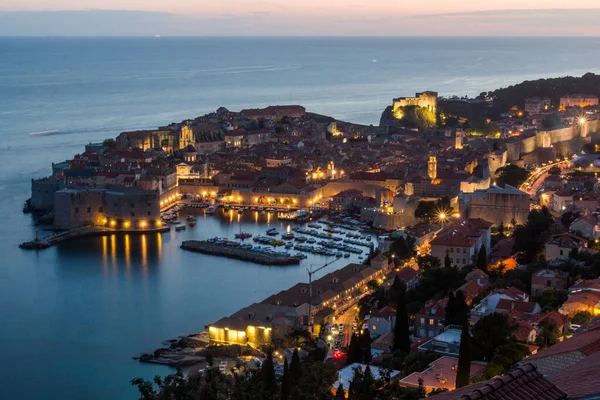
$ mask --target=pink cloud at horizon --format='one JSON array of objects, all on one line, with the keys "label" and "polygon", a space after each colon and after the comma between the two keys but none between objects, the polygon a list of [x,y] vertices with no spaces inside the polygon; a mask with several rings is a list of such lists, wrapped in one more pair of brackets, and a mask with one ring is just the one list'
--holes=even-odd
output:
[{"label": "pink cloud at horizon", "polygon": [[4,0],[0,2],[0,11],[44,11],[67,10],[87,10],[91,9],[114,10],[156,11],[178,14],[190,14],[206,17],[219,17],[224,15],[249,16],[258,13],[268,13],[272,15],[292,15],[309,18],[318,15],[334,15],[339,18],[361,16],[366,17],[407,16],[414,15],[456,13],[501,10],[574,9],[599,8],[598,0],[580,0],[575,3],[562,0],[462,0],[430,0],[426,2],[404,2],[400,0],[330,0],[326,2],[319,0],[306,0],[299,2],[291,2],[287,0],[230,0],[226,2],[219,2],[204,0],[171,0],[167,2],[162,0]]}]

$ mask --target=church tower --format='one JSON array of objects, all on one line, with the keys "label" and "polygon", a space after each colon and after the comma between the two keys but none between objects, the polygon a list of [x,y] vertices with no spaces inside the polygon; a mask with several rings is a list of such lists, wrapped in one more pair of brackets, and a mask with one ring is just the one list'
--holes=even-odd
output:
[{"label": "church tower", "polygon": [[432,180],[436,179],[437,173],[437,160],[435,155],[430,155],[428,161],[428,175],[431,180]]},{"label": "church tower", "polygon": [[194,145],[193,140],[193,132],[192,130],[189,126],[185,125],[181,127],[181,130],[179,148],[184,148],[189,145]]},{"label": "church tower", "polygon": [[462,129],[463,128],[456,128],[455,141],[455,149],[462,149],[463,147],[463,139],[464,133]]}]

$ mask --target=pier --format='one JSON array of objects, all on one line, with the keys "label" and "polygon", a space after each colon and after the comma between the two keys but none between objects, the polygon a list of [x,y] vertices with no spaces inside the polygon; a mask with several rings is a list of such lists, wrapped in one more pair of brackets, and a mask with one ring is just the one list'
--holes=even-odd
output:
[{"label": "pier", "polygon": [[212,243],[205,241],[199,241],[191,240],[189,241],[184,241],[181,246],[182,249],[201,253],[205,254],[222,256],[266,265],[278,265],[282,266],[287,265],[295,265],[299,264],[301,259],[298,257],[286,256],[268,253],[250,249]]},{"label": "pier", "polygon": [[36,237],[34,240],[25,242],[19,245],[20,249],[35,250],[40,250],[48,248],[63,241],[79,237],[88,236],[100,236],[110,234],[122,233],[131,234],[137,234],[163,232],[168,232],[171,227],[163,227],[143,229],[129,229],[125,230],[106,227],[90,226],[85,226],[58,233],[42,238],[38,238],[36,232]]}]

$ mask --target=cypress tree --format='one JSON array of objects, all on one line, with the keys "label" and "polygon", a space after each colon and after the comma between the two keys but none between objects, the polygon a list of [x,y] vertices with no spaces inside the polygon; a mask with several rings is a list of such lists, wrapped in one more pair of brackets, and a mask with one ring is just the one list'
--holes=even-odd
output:
[{"label": "cypress tree", "polygon": [[477,268],[485,272],[487,272],[487,264],[488,266],[487,254],[486,249],[484,245],[482,245],[479,251],[477,259]]},{"label": "cypress tree", "polygon": [[338,399],[345,399],[345,391],[343,387],[343,384],[340,382],[336,390],[335,398]]},{"label": "cypress tree", "polygon": [[366,328],[361,334],[359,339],[359,343],[361,352],[360,357],[360,361],[363,363],[368,364],[372,361],[371,348],[371,339],[369,331]]},{"label": "cypress tree", "polygon": [[394,333],[393,350],[395,351],[399,350],[406,354],[410,353],[410,344],[409,321],[406,300],[406,287],[403,283],[398,296],[396,315],[396,319],[394,329]]},{"label": "cypress tree", "polygon": [[297,349],[294,349],[294,350],[289,368],[290,376],[290,381],[292,385],[294,385],[298,383],[301,377],[302,373],[302,369],[300,361],[299,354]]},{"label": "cypress tree", "polygon": [[347,354],[347,365],[357,362],[362,362],[361,352],[361,348],[359,336],[356,333],[352,334]]},{"label": "cypress tree", "polygon": [[290,373],[288,365],[287,358],[284,358],[283,373],[281,384],[281,400],[285,400],[288,398],[291,391],[291,380]]},{"label": "cypress tree", "polygon": [[463,325],[463,323],[467,318],[468,309],[463,292],[461,290],[457,290],[456,295],[452,292],[450,292],[448,302],[445,311],[446,317],[445,315],[444,325]]},{"label": "cypress tree", "polygon": [[444,265],[447,269],[448,268],[452,267],[451,261],[449,256],[447,253],[444,260]]},{"label": "cypress tree", "polygon": [[459,350],[459,355],[456,378],[456,387],[457,389],[461,387],[469,385],[470,381],[470,371],[471,357],[470,340],[469,327],[468,322],[464,321],[461,334],[461,340]]},{"label": "cypress tree", "polygon": [[274,367],[273,355],[272,348],[268,348],[267,357],[263,363],[261,367],[261,373],[260,373],[264,388],[266,392],[273,394],[276,392],[276,381]]},{"label": "cypress tree", "polygon": [[502,221],[499,226],[499,234],[501,238],[504,238],[505,237],[504,233],[505,229],[505,227]]}]

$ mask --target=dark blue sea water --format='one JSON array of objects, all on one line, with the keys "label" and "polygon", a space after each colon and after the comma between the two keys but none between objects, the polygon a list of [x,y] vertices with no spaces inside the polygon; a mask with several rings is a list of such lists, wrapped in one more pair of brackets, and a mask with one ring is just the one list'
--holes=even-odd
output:
[{"label": "dark blue sea water", "polygon": [[[63,160],[82,150],[85,143],[115,136],[119,131],[153,127],[205,113],[223,105],[233,110],[276,104],[304,104],[309,110],[360,123],[378,123],[380,113],[392,98],[424,90],[436,90],[445,95],[471,95],[533,78],[600,72],[600,38],[539,39],[505,38],[468,39],[455,38],[162,38],[0,38],[0,399],[134,399],[136,394],[127,382],[134,377],[168,373],[163,367],[140,365],[130,357],[158,347],[163,340],[200,330],[208,323],[306,278],[304,268],[272,268],[183,252],[178,247],[183,238],[232,235],[238,228],[237,222],[216,218],[201,219],[193,230],[175,234],[83,239],[38,253],[19,251],[17,244],[32,237],[35,229],[29,216],[21,214],[22,202],[29,197],[29,179],[50,174],[50,163]],[[262,232],[268,223],[245,215],[244,228]],[[58,130],[57,134],[30,136],[31,132]],[[342,261],[329,268],[342,267]]]}]

